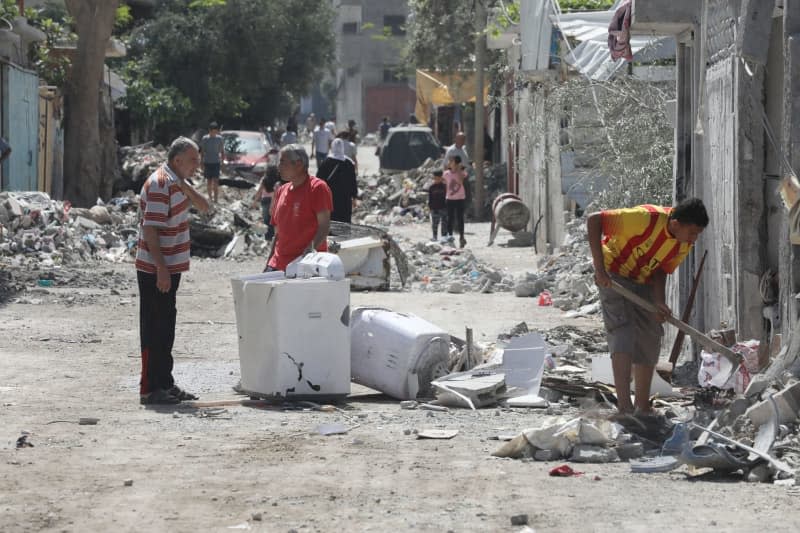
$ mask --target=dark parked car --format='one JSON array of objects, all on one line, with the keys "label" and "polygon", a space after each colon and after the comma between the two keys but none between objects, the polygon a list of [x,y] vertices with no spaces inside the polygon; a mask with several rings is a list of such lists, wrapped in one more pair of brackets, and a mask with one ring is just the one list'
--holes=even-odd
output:
[{"label": "dark parked car", "polygon": [[238,131],[228,130],[221,133],[224,143],[224,154],[223,169],[230,173],[237,173],[246,177],[250,174],[258,178],[265,176],[268,165],[277,164],[278,149],[271,144],[263,133],[256,131]]},{"label": "dark parked car", "polygon": [[418,126],[402,126],[391,128],[380,152],[380,165],[381,169],[400,170],[406,170],[419,167],[427,158],[436,159],[441,157],[443,152],[442,147],[433,135],[431,128]]}]

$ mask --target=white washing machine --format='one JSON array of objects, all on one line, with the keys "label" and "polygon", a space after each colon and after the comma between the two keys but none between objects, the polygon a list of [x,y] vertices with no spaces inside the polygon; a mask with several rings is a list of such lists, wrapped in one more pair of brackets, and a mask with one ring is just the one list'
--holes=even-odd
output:
[{"label": "white washing machine", "polygon": [[235,307],[241,372],[241,388],[251,396],[267,398],[314,399],[344,397],[350,393],[350,342],[349,319],[350,288],[348,279],[335,281],[322,278],[286,279],[281,271],[231,279]]}]

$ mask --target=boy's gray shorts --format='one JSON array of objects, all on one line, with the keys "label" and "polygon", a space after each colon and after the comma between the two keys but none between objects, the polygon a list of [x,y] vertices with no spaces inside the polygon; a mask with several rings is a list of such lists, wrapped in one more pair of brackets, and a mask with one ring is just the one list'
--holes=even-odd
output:
[{"label": "boy's gray shorts", "polygon": [[[612,289],[600,287],[599,291],[610,354],[623,353],[630,355],[633,363],[648,366],[655,366],[659,358],[663,328],[656,315],[645,310],[634,303],[629,301]],[[635,283],[626,278],[611,274],[612,279],[632,291],[649,302],[653,302],[653,289],[651,285]]]}]

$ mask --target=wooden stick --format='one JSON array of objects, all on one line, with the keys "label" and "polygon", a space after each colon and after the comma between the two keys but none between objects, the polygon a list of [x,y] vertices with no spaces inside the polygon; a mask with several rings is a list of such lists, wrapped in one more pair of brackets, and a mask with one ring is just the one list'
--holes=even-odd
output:
[{"label": "wooden stick", "polygon": [[[693,285],[682,317],[683,322],[688,323],[695,299],[696,293],[703,270],[705,261],[707,256],[707,249],[703,255],[699,266],[693,281]],[[674,370],[675,365],[680,354],[685,334],[682,330],[679,330],[675,338],[669,360]]]},{"label": "wooden stick", "polygon": [[[733,364],[734,373],[744,359],[741,355],[734,352],[729,348],[713,340],[691,326],[670,315],[666,315],[665,320],[682,331],[683,331],[700,344],[709,350],[720,354],[730,360]],[[660,313],[660,311],[651,303],[621,285],[617,282],[612,280],[612,288],[622,296],[646,310],[652,313]]]},{"label": "wooden stick", "polygon": [[272,405],[276,407],[274,404],[264,400],[240,399],[230,399],[226,400],[221,400],[203,401],[199,400],[189,401],[184,401],[179,405],[197,408],[223,407],[232,406],[266,407]]},{"label": "wooden stick", "polygon": [[471,328],[466,327],[466,357],[467,361],[464,370],[469,370],[476,366],[473,360],[472,353],[473,332]]}]

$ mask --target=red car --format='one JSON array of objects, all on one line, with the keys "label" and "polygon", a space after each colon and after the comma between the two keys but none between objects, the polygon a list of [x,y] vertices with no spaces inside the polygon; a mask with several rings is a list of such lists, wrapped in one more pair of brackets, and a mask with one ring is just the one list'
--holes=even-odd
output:
[{"label": "red car", "polygon": [[239,131],[227,130],[220,133],[224,143],[224,153],[223,168],[226,172],[248,177],[248,173],[257,179],[264,176],[269,165],[277,165],[278,149],[271,144],[263,133],[256,131]]}]

